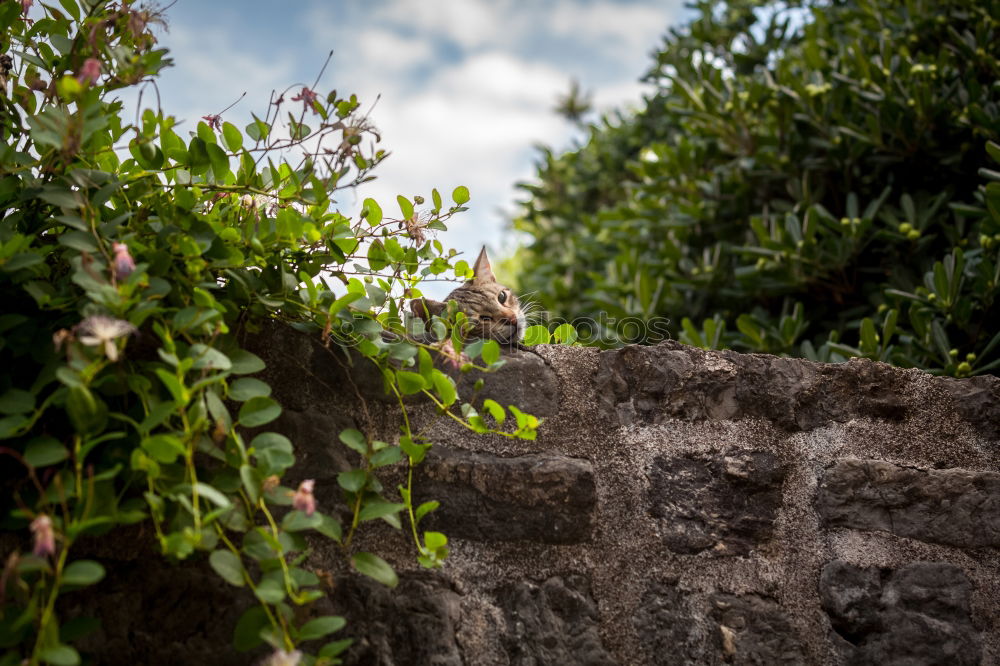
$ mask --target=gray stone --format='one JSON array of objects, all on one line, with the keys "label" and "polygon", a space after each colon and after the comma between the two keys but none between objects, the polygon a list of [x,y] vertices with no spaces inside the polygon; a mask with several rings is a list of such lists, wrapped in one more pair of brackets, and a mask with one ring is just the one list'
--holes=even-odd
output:
[{"label": "gray stone", "polygon": [[968,548],[995,547],[1000,545],[1000,474],[953,469],[947,470],[922,470],[874,460],[844,460],[826,470],[820,482],[817,497],[817,509],[826,526],[883,531],[924,541]]},{"label": "gray stone", "polygon": [[504,643],[511,666],[561,666],[571,664],[579,666],[603,666],[615,663],[605,649],[600,639],[598,610],[590,592],[589,580],[582,575],[554,576],[539,584],[527,581],[513,583],[499,589],[497,599],[507,621]]},{"label": "gray stone", "polygon": [[112,666],[132,666],[136,664],[159,666],[196,663],[238,666],[257,662],[267,651],[266,646],[246,654],[237,652],[232,647],[233,630],[242,613],[257,602],[248,591],[235,588],[224,581],[208,567],[203,558],[172,565],[151,550],[144,558],[128,562],[104,563],[108,576],[97,585],[82,592],[72,592],[60,596],[59,615],[61,622],[76,617],[89,617],[101,620],[99,628],[76,643],[76,647],[89,658],[90,663]]},{"label": "gray stone", "polygon": [[792,624],[786,612],[775,601],[754,595],[741,596],[726,594],[716,594],[711,597],[712,608],[711,616],[717,623],[715,642],[717,653],[723,662],[741,665],[800,664],[804,665],[808,662],[796,628]]},{"label": "gray stone", "polygon": [[883,665],[940,664],[970,665],[980,663],[982,652],[980,637],[971,620],[970,599],[972,586],[962,570],[955,565],[938,562],[920,562],[895,570],[857,567],[842,561],[832,561],[823,568],[819,585],[822,606],[828,615],[833,629],[846,645],[845,653],[848,663],[868,666]]},{"label": "gray stone", "polygon": [[909,381],[905,372],[882,363],[858,360],[845,364],[823,364],[756,354],[741,354],[733,352],[709,352],[669,341],[653,347],[630,346],[601,353],[595,383],[606,412],[624,425],[634,421],[662,423],[669,419],[694,420],[714,419],[733,420],[749,417],[765,418],[788,430],[810,430],[831,421],[844,422],[861,415],[896,421],[905,417],[909,409],[900,389]]},{"label": "gray stone", "polygon": [[690,554],[708,550],[717,555],[744,555],[771,538],[775,519],[781,506],[784,469],[774,454],[762,451],[735,450],[717,458],[683,457],[671,458],[657,457],[650,472],[648,496],[650,514],[659,519],[660,531],[668,548],[674,552]]},{"label": "gray stone", "polygon": [[334,611],[348,619],[348,628],[343,632],[355,639],[344,658],[345,663],[351,665],[392,664],[399,666],[460,666],[464,663],[456,637],[456,626],[460,618],[460,597],[443,576],[428,573],[418,576],[402,574],[399,586],[393,590],[361,576],[349,575],[337,579],[333,596]]},{"label": "gray stone", "polygon": [[685,593],[678,588],[676,580],[652,583],[643,596],[641,604],[634,618],[633,622],[646,662],[658,666],[669,666],[685,664],[701,664],[709,662],[711,640],[706,632],[706,627],[699,620],[702,615]]},{"label": "gray stone", "polygon": [[484,541],[505,541],[528,540],[552,544],[578,543],[589,539],[593,527],[596,495],[592,465],[589,461],[547,454],[530,455],[508,458],[435,446],[415,473],[415,488],[420,501],[435,499],[441,501],[440,508],[428,515],[422,526],[441,531],[453,537]]},{"label": "gray stone", "polygon": [[989,439],[995,441],[1000,440],[1000,378],[988,374],[961,380],[944,378],[940,381],[953,400],[955,408],[964,419]]},{"label": "gray stone", "polygon": [[[506,350],[502,357],[506,364],[498,370],[490,373],[475,372],[451,374],[456,379],[459,395],[478,406],[486,398],[492,399],[504,406],[513,405],[525,412],[538,416],[553,416],[559,413],[560,390],[555,374],[540,356],[530,351]],[[473,387],[478,378],[483,380],[483,388],[478,394],[474,394]]]}]

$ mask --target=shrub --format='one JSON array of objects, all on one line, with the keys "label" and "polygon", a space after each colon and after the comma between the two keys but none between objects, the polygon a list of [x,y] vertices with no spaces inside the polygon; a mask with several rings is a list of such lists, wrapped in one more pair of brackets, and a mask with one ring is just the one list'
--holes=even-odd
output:
[{"label": "shrub", "polygon": [[[266,383],[248,376],[264,368],[261,360],[240,346],[241,334],[272,318],[354,349],[377,365],[393,395],[423,394],[449,416],[477,433],[490,430],[475,410],[456,395],[454,381],[431,362],[441,348],[453,358],[481,358],[479,369],[499,367],[497,344],[428,343],[383,335],[386,328],[402,333],[401,296],[417,296],[423,276],[468,272],[437,240],[425,238],[463,208],[469,192],[460,186],[447,207],[435,189],[428,210],[400,195],[400,217],[391,217],[371,198],[351,217],[333,207],[333,193],[364,181],[386,154],[356,98],[297,87],[272,100],[265,114],[242,129],[213,114],[185,132],[161,109],[143,109],[133,125],[114,92],[152,80],[170,61],[150,29],[163,19],[152,10],[101,0],[60,0],[59,7],[44,5],[37,21],[26,18],[30,2],[0,2],[0,25],[6,38],[0,62],[5,87],[0,114],[0,361],[0,451],[3,529],[33,540],[33,552],[11,552],[0,579],[0,664],[77,664],[81,658],[61,629],[58,596],[99,582],[107,573],[99,562],[74,557],[75,542],[126,525],[148,522],[164,554],[174,559],[202,556],[232,586],[250,588],[258,601],[234,629],[237,649],[252,649],[264,641],[291,655],[304,641],[322,639],[342,628],[344,620],[292,611],[321,597],[317,576],[302,565],[308,531],[335,540],[358,571],[393,586],[397,574],[375,554],[354,551],[351,538],[362,522],[379,517],[400,529],[405,519],[421,564],[438,567],[448,551],[445,535],[418,531],[418,523],[435,503],[413,507],[408,483],[392,496],[376,479],[381,467],[419,464],[431,444],[405,426],[398,442],[380,442],[355,429],[339,433],[358,463],[338,476],[347,509],[343,526],[331,507],[316,506],[311,480],[287,489],[280,480],[295,461],[293,443],[277,432],[262,432],[247,442],[243,429],[267,426],[282,412]],[[350,641],[334,639],[301,663],[331,663]],[[506,436],[533,437],[537,419],[524,415]],[[446,322],[434,322],[440,340],[451,340]],[[288,507],[280,521],[274,507]]]},{"label": "shrub", "polygon": [[544,152],[515,226],[535,237],[521,252],[519,285],[562,320],[613,318],[605,331],[617,343],[635,340],[620,323],[627,317],[671,319],[671,332],[687,343],[710,348],[726,347],[834,361],[859,356],[961,377],[1000,368],[1000,259],[1000,147],[993,143],[1000,138],[1000,3],[950,0],[944,2],[869,0],[799,3],[732,0],[695,3],[697,16],[687,27],[670,31],[647,78],[656,88],[641,111],[592,125],[587,143],[562,155]]}]

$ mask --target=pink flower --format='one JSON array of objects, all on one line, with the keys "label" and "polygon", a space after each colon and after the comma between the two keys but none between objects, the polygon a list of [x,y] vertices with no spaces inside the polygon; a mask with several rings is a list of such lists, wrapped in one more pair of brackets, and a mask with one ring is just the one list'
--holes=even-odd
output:
[{"label": "pink flower", "polygon": [[22,8],[22,13],[26,14],[32,5],[34,0],[19,0]]},{"label": "pink flower", "polygon": [[440,350],[441,353],[454,368],[459,369],[465,364],[470,362],[470,358],[463,352],[459,354],[455,349],[452,341],[450,338],[441,345]]},{"label": "pink flower", "polygon": [[310,479],[308,480],[303,480],[294,494],[292,502],[294,508],[310,516],[316,511],[316,503],[313,494],[314,480]]},{"label": "pink flower", "polygon": [[135,262],[129,251],[127,245],[123,243],[113,242],[114,259],[112,269],[112,275],[117,280],[122,280],[127,278],[135,269]]},{"label": "pink flower", "polygon": [[[299,94],[291,98],[292,101],[303,101],[304,105],[311,108],[318,96],[317,93],[305,87],[304,86]],[[315,107],[312,112],[316,113]]]},{"label": "pink flower", "polygon": [[101,61],[95,58],[87,58],[81,68],[76,78],[78,82],[84,85],[89,85],[95,82],[99,77],[101,73]]},{"label": "pink flower", "polygon": [[201,117],[212,129],[217,130],[221,129],[221,115],[207,115]]},{"label": "pink flower", "polygon": [[30,529],[34,537],[34,545],[33,550],[34,554],[40,557],[46,557],[55,553],[55,537],[51,520],[46,514],[40,514],[34,519],[30,525]]}]

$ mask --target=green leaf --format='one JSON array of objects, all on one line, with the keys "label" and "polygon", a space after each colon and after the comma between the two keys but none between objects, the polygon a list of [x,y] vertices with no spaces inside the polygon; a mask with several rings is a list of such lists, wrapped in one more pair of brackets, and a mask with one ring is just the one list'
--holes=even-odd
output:
[{"label": "green leaf", "polygon": [[[353,644],[354,639],[350,638],[340,640],[327,643],[318,651],[318,656],[329,659],[333,659],[342,653]],[[337,663],[336,661],[331,663]]]},{"label": "green leaf", "polygon": [[260,632],[270,625],[265,609],[256,604],[245,611],[236,624],[233,641],[234,647],[238,652],[246,652],[255,648],[264,643]]},{"label": "green leaf", "polygon": [[212,502],[222,509],[231,507],[232,503],[226,495],[214,487],[202,482],[194,483],[194,488],[198,491],[199,496]]},{"label": "green leaf", "polygon": [[101,580],[105,577],[105,570],[103,566],[97,562],[92,560],[76,560],[67,565],[63,571],[62,580],[62,584],[84,586],[93,584]]},{"label": "green leaf", "polygon": [[279,417],[283,409],[272,399],[265,396],[259,396],[250,399],[243,404],[239,411],[238,419],[240,424],[245,427],[252,428],[264,425],[274,420]]},{"label": "green leaf", "polygon": [[440,502],[433,500],[422,503],[416,510],[415,513],[415,520],[418,522],[427,514],[439,508]]},{"label": "green leaf", "polygon": [[31,393],[22,389],[10,388],[0,396],[0,413],[5,414],[20,414],[29,412],[33,410],[35,406],[35,396]]},{"label": "green leaf", "polygon": [[405,395],[413,394],[427,388],[427,384],[423,377],[419,374],[407,371],[398,371],[396,374],[400,392]]},{"label": "green leaf", "polygon": [[407,220],[411,219],[414,214],[414,205],[405,197],[398,195],[397,199],[402,215],[402,219]]},{"label": "green leaf", "polygon": [[505,420],[506,416],[505,410],[495,401],[491,399],[485,399],[483,402],[483,407],[485,408],[498,424],[502,424]]},{"label": "green leaf", "polygon": [[191,368],[198,369],[210,369],[222,371],[230,370],[232,365],[231,360],[224,354],[218,350],[201,343],[198,343],[191,346],[187,356],[195,360]]},{"label": "green leaf", "polygon": [[245,585],[244,574],[244,568],[240,558],[229,550],[214,550],[209,558],[209,562],[212,568],[225,580],[234,586],[241,587]]},{"label": "green leaf", "polygon": [[258,379],[249,377],[242,377],[233,382],[229,389],[229,398],[236,401],[243,402],[256,397],[266,397],[270,396],[272,388],[264,382]]},{"label": "green leaf", "polygon": [[162,368],[156,368],[155,373],[167,388],[170,392],[177,406],[181,407],[185,406],[190,399],[189,393],[175,374],[168,371]]},{"label": "green leaf", "polygon": [[206,169],[210,166],[211,162],[208,152],[206,143],[201,137],[193,137],[190,142],[188,148],[188,159],[187,166],[194,172]]},{"label": "green leaf", "polygon": [[352,558],[352,562],[355,568],[361,573],[393,589],[398,583],[398,578],[395,572],[389,564],[377,556],[373,554],[365,552],[358,552]]},{"label": "green leaf", "polygon": [[280,474],[295,463],[292,443],[287,437],[278,433],[266,432],[257,435],[251,442],[251,446],[265,475]]},{"label": "green leaf", "polygon": [[27,464],[35,468],[49,466],[65,460],[69,457],[69,450],[57,440],[50,436],[41,436],[30,441],[27,445],[24,455],[24,459]]},{"label": "green leaf", "polygon": [[372,466],[376,468],[387,466],[399,462],[402,458],[403,453],[401,448],[396,446],[390,446],[379,451],[372,455],[369,461]]},{"label": "green leaf", "polygon": [[321,534],[339,543],[342,537],[342,529],[340,523],[334,517],[323,514],[321,521],[314,529]]},{"label": "green leaf", "polygon": [[312,640],[323,637],[340,630],[346,625],[346,620],[338,616],[324,616],[309,621],[299,629],[299,640],[304,641]]},{"label": "green leaf", "polygon": [[442,403],[446,406],[452,405],[457,399],[457,391],[453,380],[439,370],[434,369],[432,372],[432,378],[435,389],[439,395]]},{"label": "green leaf", "polygon": [[406,508],[405,504],[380,501],[370,501],[365,503],[359,514],[359,521],[364,521],[371,520],[397,514],[401,511]]},{"label": "green leaf", "polygon": [[454,202],[458,205],[462,205],[470,200],[470,194],[468,188],[464,186],[458,186],[453,190],[452,197]]},{"label": "green leaf", "polygon": [[54,666],[78,666],[81,662],[78,652],[72,646],[61,644],[57,644],[42,649],[39,653],[40,660]]},{"label": "green leaf", "polygon": [[362,455],[367,455],[369,449],[367,439],[361,432],[355,429],[346,429],[341,432],[339,436],[340,440],[348,447]]},{"label": "green leaf", "polygon": [[364,487],[367,481],[367,475],[365,469],[354,469],[349,471],[341,472],[337,477],[338,484],[345,490],[349,492],[358,492]]},{"label": "green leaf", "polygon": [[481,357],[486,364],[491,365],[500,359],[500,348],[498,343],[494,340],[486,340],[483,345],[481,353]]},{"label": "green leaf", "polygon": [[230,372],[237,374],[250,374],[259,372],[265,369],[265,364],[259,357],[252,353],[244,350],[238,350],[228,355],[231,363]]},{"label": "green leaf", "polygon": [[159,434],[146,438],[141,441],[141,446],[152,458],[158,462],[166,464],[171,464],[175,462],[177,458],[185,455],[187,451],[186,447],[182,441],[176,436],[168,434]]},{"label": "green leaf", "polygon": [[363,201],[362,210],[362,215],[370,226],[376,226],[383,220],[383,213],[381,208],[377,202],[371,198],[367,198]]},{"label": "green leaf", "polygon": [[238,151],[242,148],[243,140],[242,134],[240,132],[235,126],[228,122],[223,122],[223,137],[226,144],[230,151],[234,152]]},{"label": "green leaf", "polygon": [[282,520],[282,529],[289,532],[295,532],[318,528],[323,522],[323,515],[318,512],[308,515],[304,512],[297,510],[292,510]]},{"label": "green leaf", "polygon": [[266,603],[271,604],[277,604],[284,600],[285,596],[285,590],[281,583],[274,579],[269,578],[265,578],[256,586],[255,593],[257,598]]},{"label": "green leaf", "polygon": [[548,344],[551,338],[548,329],[542,325],[533,325],[526,328],[522,342],[525,346],[532,346],[540,344]]},{"label": "green leaf", "polygon": [[448,539],[443,533],[431,531],[424,531],[424,543],[427,548],[431,550],[437,550],[447,545]]},{"label": "green leaf", "polygon": [[559,326],[553,331],[552,336],[558,344],[572,345],[577,340],[578,336],[576,329],[570,323],[564,323]]},{"label": "green leaf", "polygon": [[861,349],[866,353],[871,353],[878,349],[878,345],[874,323],[871,318],[866,317],[862,321],[860,329],[860,335]]}]

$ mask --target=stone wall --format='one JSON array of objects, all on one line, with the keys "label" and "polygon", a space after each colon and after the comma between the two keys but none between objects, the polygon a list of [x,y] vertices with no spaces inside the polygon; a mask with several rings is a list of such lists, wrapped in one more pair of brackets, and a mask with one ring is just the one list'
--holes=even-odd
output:
[{"label": "stone wall", "polygon": [[[698,349],[669,343],[611,351],[551,346],[508,354],[505,368],[487,377],[482,394],[545,418],[535,442],[473,435],[418,401],[411,403],[412,422],[437,444],[415,478],[418,497],[443,502],[424,526],[447,533],[452,551],[443,571],[421,570],[407,536],[379,523],[365,533],[357,547],[379,552],[401,572],[401,585],[392,591],[343,569],[343,559],[329,543],[318,543],[309,564],[330,572],[334,581],[327,607],[348,616],[346,633],[358,639],[347,661],[358,664],[583,665],[596,664],[1000,664],[1000,380],[991,377],[957,381],[861,360],[838,365]],[[277,425],[299,448],[298,478],[316,478],[316,494],[325,511],[341,502],[335,478],[354,455],[336,440],[341,428],[359,427],[390,441],[398,432],[398,408],[381,392],[380,379],[369,369],[302,336],[275,327],[250,340],[269,365],[265,374],[286,409]],[[117,633],[106,630],[102,663],[248,663],[247,656],[226,652],[233,620],[249,600],[232,600],[232,588],[210,583],[196,564],[168,572],[174,603],[170,636],[137,628],[144,608],[136,599],[120,598],[111,609]],[[148,567],[121,566],[157,588]],[[209,627],[195,618],[207,613],[218,621]],[[460,390],[469,391],[474,378],[461,377]]]},{"label": "stone wall", "polygon": [[[861,360],[834,366],[761,355],[714,352],[668,343],[610,351],[550,346],[509,354],[504,369],[488,377],[482,394],[545,418],[535,442],[478,436],[435,414],[430,406],[414,403],[412,420],[438,443],[417,475],[417,493],[443,502],[428,526],[447,533],[453,552],[442,572],[421,571],[405,538],[387,528],[369,533],[363,546],[379,550],[402,572],[402,583],[394,593],[345,573],[332,598],[359,642],[351,657],[356,663],[412,664],[955,664],[1000,663],[1000,380],[990,377],[958,381]],[[388,439],[397,431],[396,409],[383,398],[378,380],[361,366],[345,374],[345,359],[307,340],[264,334],[270,376],[287,408],[281,425],[306,454],[298,473],[316,478],[320,500],[330,506],[339,500],[334,478],[346,455],[335,434],[342,427],[372,428]]]}]

